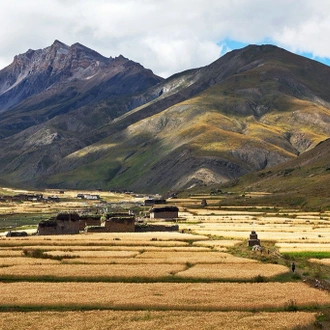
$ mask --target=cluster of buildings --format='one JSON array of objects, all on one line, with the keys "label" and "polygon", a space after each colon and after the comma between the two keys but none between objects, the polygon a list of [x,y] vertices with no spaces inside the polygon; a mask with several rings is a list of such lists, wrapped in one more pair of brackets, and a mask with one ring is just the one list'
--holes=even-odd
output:
[{"label": "cluster of buildings", "polygon": [[42,195],[44,194],[17,194],[12,196],[10,195],[4,195],[0,196],[0,202],[22,202],[26,201],[37,202],[44,202],[46,201],[59,202],[59,197],[55,195],[53,196],[48,196],[46,197]]},{"label": "cluster of buildings", "polygon": [[94,200],[100,200],[100,195],[96,194],[91,194],[87,193],[85,194],[79,193],[81,194],[77,194],[77,198],[79,199]]},{"label": "cluster of buildings", "polygon": [[[77,234],[82,231],[87,232],[132,232],[155,231],[178,231],[179,229],[178,225],[156,224],[142,223],[137,220],[134,214],[121,212],[101,214],[81,214],[69,212],[70,213],[60,213],[55,217],[40,222],[38,226],[37,234],[42,235],[52,235],[73,234]],[[162,206],[160,207],[154,207],[150,209],[150,219],[157,219],[170,220],[177,219],[179,210],[176,206]]]}]

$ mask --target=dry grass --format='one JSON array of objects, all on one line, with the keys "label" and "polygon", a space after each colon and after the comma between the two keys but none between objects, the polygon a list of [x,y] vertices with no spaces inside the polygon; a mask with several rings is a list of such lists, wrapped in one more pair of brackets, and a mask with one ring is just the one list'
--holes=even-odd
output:
[{"label": "dry grass", "polygon": [[190,268],[184,271],[178,273],[177,276],[187,278],[196,278],[219,279],[237,280],[248,279],[252,279],[258,276],[261,276],[267,278],[275,276],[284,273],[288,273],[288,268],[284,266],[280,265],[269,264],[255,263],[227,263],[219,265],[213,264],[197,264]]},{"label": "dry grass", "polygon": [[271,313],[227,312],[211,312],[151,311],[92,311],[80,312],[57,312],[1,313],[0,326],[1,330],[15,330],[20,329],[31,330],[35,330],[37,325],[38,330],[67,330],[90,329],[97,330],[120,329],[133,330],[139,329],[152,330],[156,329],[161,330],[183,329],[183,327],[190,330],[213,329],[255,330],[256,326],[261,329],[274,330],[289,330],[293,328],[293,325],[302,327],[313,323],[315,317],[313,313],[302,312],[292,313],[285,312]]},{"label": "dry grass", "polygon": [[194,283],[190,284],[186,283],[102,283],[39,283],[20,282],[16,283],[1,283],[1,304],[7,306],[58,306],[77,307],[89,306],[95,308],[144,309],[148,310],[163,309],[191,310],[241,310],[275,308],[285,308],[293,298],[297,306],[322,306],[330,304],[330,297],[328,293],[308,286],[302,283]]}]

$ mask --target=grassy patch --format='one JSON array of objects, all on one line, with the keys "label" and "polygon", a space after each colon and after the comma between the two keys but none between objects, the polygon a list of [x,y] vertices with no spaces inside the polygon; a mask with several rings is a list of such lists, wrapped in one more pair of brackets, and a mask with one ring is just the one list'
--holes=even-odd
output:
[{"label": "grassy patch", "polygon": [[40,249],[23,249],[23,252],[24,256],[32,258],[36,258],[47,259],[57,260],[61,261],[63,259],[74,258],[78,258],[77,256],[65,255],[52,255],[48,254],[44,251]]}]

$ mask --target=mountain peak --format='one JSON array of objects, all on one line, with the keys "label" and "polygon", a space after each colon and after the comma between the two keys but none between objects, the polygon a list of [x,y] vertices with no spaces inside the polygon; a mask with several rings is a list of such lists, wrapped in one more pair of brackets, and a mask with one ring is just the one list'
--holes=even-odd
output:
[{"label": "mountain peak", "polygon": [[60,47],[69,48],[69,46],[62,42],[56,39],[55,40],[51,46],[52,47]]},{"label": "mountain peak", "polygon": [[[90,86],[97,85],[103,80],[107,81],[120,72],[125,76],[129,68],[122,65],[130,60],[121,56],[115,59],[105,57],[97,52],[77,42],[70,46],[56,39],[51,45],[45,48],[36,50],[30,49],[26,52],[15,56],[12,64],[0,71],[0,113],[12,108],[29,97],[43,93],[49,95],[58,91],[65,87],[79,82],[79,87],[86,85]],[[159,81],[159,77],[155,78],[149,71],[136,65],[136,75],[140,74],[145,80],[148,75],[152,84]],[[116,87],[118,93],[125,93],[125,84],[122,91],[119,87]]]}]

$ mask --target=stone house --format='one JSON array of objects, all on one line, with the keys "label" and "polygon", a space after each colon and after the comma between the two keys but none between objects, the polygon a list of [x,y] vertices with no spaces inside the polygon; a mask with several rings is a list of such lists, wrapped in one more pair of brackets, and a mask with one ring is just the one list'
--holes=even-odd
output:
[{"label": "stone house", "polygon": [[173,219],[178,218],[178,211],[179,211],[178,207],[174,206],[165,206],[161,207],[155,207],[150,210],[150,219]]},{"label": "stone house", "polygon": [[104,225],[100,225],[87,227],[84,229],[88,232],[105,232],[103,233],[112,232],[134,232],[135,230],[135,217],[126,213],[119,213],[115,216],[113,213],[109,218],[109,214],[106,220],[105,219]]},{"label": "stone house", "polygon": [[56,217],[41,221],[38,226],[37,235],[56,235],[75,234],[79,234],[79,215],[76,213],[59,213]]}]

